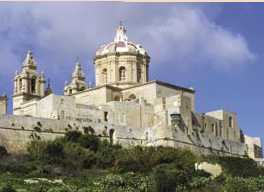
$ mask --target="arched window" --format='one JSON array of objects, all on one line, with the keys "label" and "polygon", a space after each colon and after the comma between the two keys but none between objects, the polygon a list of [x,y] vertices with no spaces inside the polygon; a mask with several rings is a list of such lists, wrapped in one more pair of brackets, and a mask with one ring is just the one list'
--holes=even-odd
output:
[{"label": "arched window", "polygon": [[123,66],[119,68],[119,81],[125,81],[126,79],[126,71],[125,66],[124,68]]},{"label": "arched window", "polygon": [[102,72],[103,76],[103,81],[106,85],[107,83],[107,69],[105,67]]},{"label": "arched window", "polygon": [[136,96],[134,94],[130,94],[132,95],[129,95],[129,99],[134,100],[132,99],[136,99]]},{"label": "arched window", "polygon": [[36,93],[36,80],[37,79],[33,78],[31,80],[31,93]]},{"label": "arched window", "polygon": [[22,88],[22,79],[19,79],[19,89],[21,92]]},{"label": "arched window", "polygon": [[120,96],[115,96],[114,99],[114,101],[120,101]]}]

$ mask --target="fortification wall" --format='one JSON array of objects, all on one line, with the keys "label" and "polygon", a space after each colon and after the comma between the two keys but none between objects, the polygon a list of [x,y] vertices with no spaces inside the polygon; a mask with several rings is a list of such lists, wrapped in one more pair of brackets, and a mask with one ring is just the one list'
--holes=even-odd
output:
[{"label": "fortification wall", "polygon": [[108,139],[125,147],[129,147],[137,145],[148,146],[156,146],[160,145],[176,147],[186,147],[198,153],[210,154],[215,153],[223,155],[244,155],[247,151],[247,147],[245,144],[223,139],[219,137],[212,136],[208,134],[198,131],[187,134],[179,128],[162,126],[158,127],[146,128],[139,127],[117,126],[112,124],[108,124],[104,122],[85,122],[79,121],[57,120],[41,118],[9,115],[0,115],[0,145],[5,146],[10,153],[25,153],[27,144],[33,139],[52,140],[57,137],[62,136],[69,130],[77,130],[81,131],[88,130],[93,130],[97,136]]},{"label": "fortification wall", "polygon": [[[102,122],[84,122],[80,121],[58,120],[49,119],[32,117],[19,116],[9,115],[0,115],[0,145],[5,146],[10,153],[22,153],[26,152],[26,146],[31,140],[35,139],[48,140],[52,140],[59,136],[63,136],[68,130],[78,130],[83,132],[88,129],[93,130],[96,135],[103,138],[110,139],[110,130],[112,130],[112,136],[113,142],[122,144],[123,146],[127,147],[138,144],[143,146],[143,137],[142,133],[144,132],[144,128],[134,127],[116,126]],[[139,139],[135,138],[139,137]]]}]

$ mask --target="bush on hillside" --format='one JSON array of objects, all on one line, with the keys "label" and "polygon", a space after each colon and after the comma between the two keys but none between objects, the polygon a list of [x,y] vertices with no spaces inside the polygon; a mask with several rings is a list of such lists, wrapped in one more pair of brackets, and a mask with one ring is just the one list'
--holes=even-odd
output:
[{"label": "bush on hillside", "polygon": [[256,191],[261,192],[259,191],[264,191],[264,178],[263,176],[261,177],[250,178],[232,177],[228,177],[225,183],[224,187],[224,191],[233,192],[251,192]]},{"label": "bush on hillside", "polygon": [[175,169],[172,169],[166,165],[158,165],[154,170],[153,174],[155,185],[155,191],[160,192],[169,192],[176,191],[174,192],[181,191],[189,187],[189,183],[188,181],[189,179],[186,173],[186,172]]},{"label": "bush on hillside", "polygon": [[45,141],[36,140],[32,140],[27,146],[27,150],[31,157],[36,158],[43,154],[47,146],[47,142]]},{"label": "bush on hillside", "polygon": [[0,188],[0,192],[17,192],[8,181],[7,184],[3,186]]},{"label": "bush on hillside", "polygon": [[125,155],[124,151],[126,150],[121,147],[121,145],[116,145],[110,144],[110,142],[106,140],[100,140],[97,152],[96,151],[97,165],[98,167],[103,169],[113,167],[116,161],[116,160]]},{"label": "bush on hillside", "polygon": [[242,158],[238,157],[222,156],[224,157],[219,157],[219,163],[221,166],[225,175],[233,177],[245,177],[243,178],[259,176],[261,173],[261,169],[257,162],[250,158]]}]

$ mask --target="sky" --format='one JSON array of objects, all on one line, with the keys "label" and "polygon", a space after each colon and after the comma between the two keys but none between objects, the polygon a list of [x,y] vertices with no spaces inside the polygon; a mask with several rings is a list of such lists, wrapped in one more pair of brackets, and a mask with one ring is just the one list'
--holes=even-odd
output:
[{"label": "sky", "polygon": [[13,78],[17,69],[20,73],[28,49],[32,51],[37,64],[39,74],[43,69],[46,79],[51,79],[51,85],[54,93],[62,95],[65,81],[69,82],[78,56],[86,77],[86,82],[92,81],[94,86],[94,73],[93,58],[96,52],[102,46],[114,41],[115,30],[121,20],[127,31],[128,39],[136,44],[141,44],[150,56],[150,80],[158,80],[189,88],[194,87],[196,91],[196,112],[201,113],[222,109],[237,113],[239,127],[246,134],[260,137],[264,140],[263,122],[262,118],[264,106],[263,98],[264,66],[264,27],[262,23],[264,19],[264,3],[135,3],[113,2],[0,2],[0,94],[7,93],[9,99],[8,106],[8,114],[12,113]]}]

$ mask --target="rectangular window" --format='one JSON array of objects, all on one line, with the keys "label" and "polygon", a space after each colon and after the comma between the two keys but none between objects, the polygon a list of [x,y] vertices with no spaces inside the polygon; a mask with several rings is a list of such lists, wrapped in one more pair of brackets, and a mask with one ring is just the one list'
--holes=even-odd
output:
[{"label": "rectangular window", "polygon": [[212,132],[214,132],[214,124],[212,124]]},{"label": "rectangular window", "polygon": [[104,112],[104,121],[108,121],[108,112]]},{"label": "rectangular window", "polygon": [[207,124],[206,125],[205,123],[204,128],[207,129]]},{"label": "rectangular window", "polygon": [[226,129],[227,137],[229,140],[229,133],[228,128]]},{"label": "rectangular window", "polygon": [[231,117],[229,117],[229,127],[233,127],[233,118]]},{"label": "rectangular window", "polygon": [[236,138],[236,131],[234,131],[234,138]]}]

